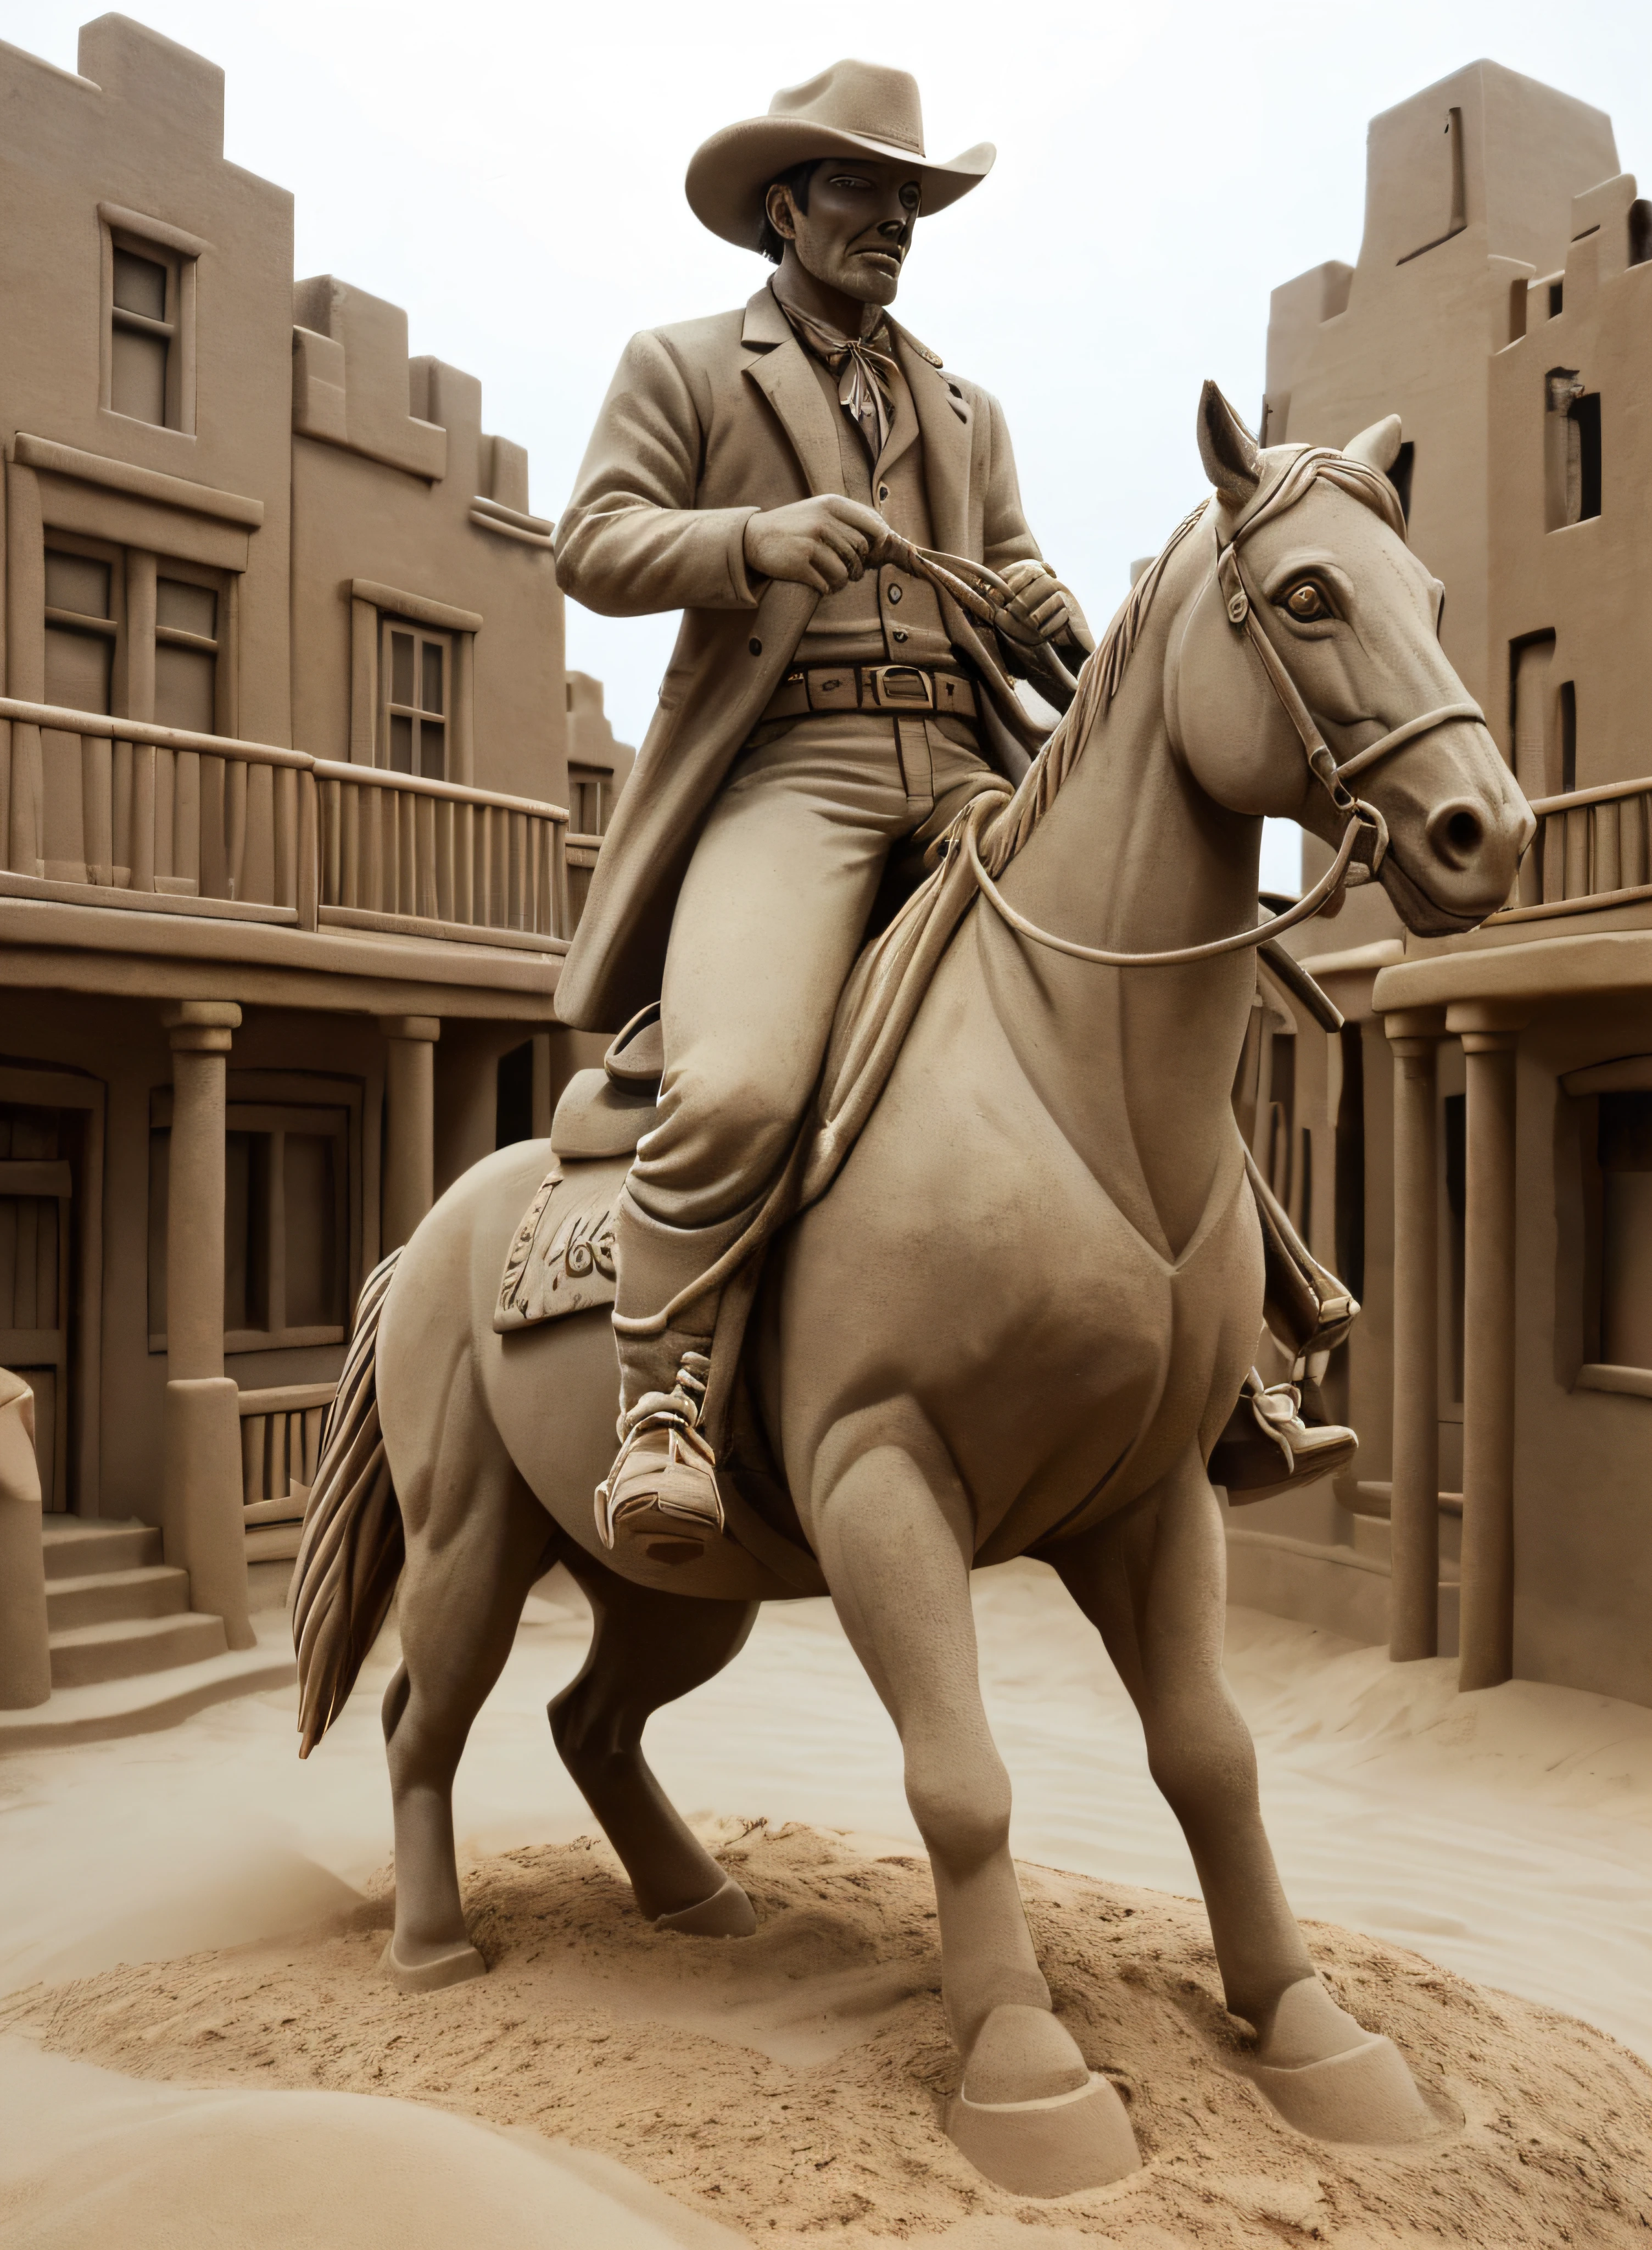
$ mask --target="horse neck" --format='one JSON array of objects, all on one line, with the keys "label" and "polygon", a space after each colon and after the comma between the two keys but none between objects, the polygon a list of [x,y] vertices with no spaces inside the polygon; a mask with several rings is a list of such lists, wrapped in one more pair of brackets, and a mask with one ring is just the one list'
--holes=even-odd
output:
[{"label": "horse neck", "polygon": [[[1071,960],[1015,936],[1001,924],[988,939],[997,1011],[1046,1108],[1137,1229],[1172,1257],[1187,1246],[1234,1144],[1229,1094],[1255,991],[1255,956],[1249,950],[1187,966],[1117,970]],[[1030,920],[1086,945],[1132,952],[1170,950],[1224,936],[1255,921],[1261,821],[1222,810],[1200,789],[1171,744],[1165,707],[1185,611],[1205,576],[1203,542],[1189,541],[1198,556],[1175,557],[1112,704],[1098,722],[1040,825],[1000,880],[1005,896]]]}]

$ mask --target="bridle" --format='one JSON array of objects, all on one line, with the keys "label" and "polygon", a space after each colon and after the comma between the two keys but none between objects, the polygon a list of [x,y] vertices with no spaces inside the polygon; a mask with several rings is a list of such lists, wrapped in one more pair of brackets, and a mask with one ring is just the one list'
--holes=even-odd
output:
[{"label": "bridle", "polygon": [[[1357,863],[1374,878],[1388,849],[1387,826],[1380,810],[1348,790],[1347,780],[1433,730],[1460,719],[1485,723],[1478,703],[1463,699],[1402,722],[1339,763],[1277,647],[1259,622],[1257,598],[1242,559],[1242,549],[1256,531],[1293,507],[1315,480],[1323,476],[1379,514],[1402,539],[1405,525],[1394,489],[1382,473],[1334,449],[1304,447],[1293,456],[1277,483],[1223,541],[1218,521],[1215,576],[1230,626],[1245,634],[1301,742],[1310,771],[1346,822],[1337,854],[1321,879],[1287,911],[1224,938],[1161,952],[1130,953],[1084,946],[1040,928],[1009,905],[981,861],[979,835],[988,818],[1002,810],[1002,798],[979,797],[960,815],[957,839],[981,894],[1007,924],[1029,941],[1072,958],[1113,968],[1181,965],[1260,946],[1320,912]],[[1011,596],[1003,581],[981,565],[917,548],[891,535],[891,556],[938,586],[977,618],[1003,632]],[[1053,652],[1007,632],[1015,651],[1069,697],[1077,686]]]}]

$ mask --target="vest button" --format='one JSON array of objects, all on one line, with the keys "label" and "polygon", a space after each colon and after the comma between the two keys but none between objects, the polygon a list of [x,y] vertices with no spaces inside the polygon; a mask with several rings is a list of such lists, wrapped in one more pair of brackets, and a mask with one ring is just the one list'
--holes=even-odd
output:
[{"label": "vest button", "polygon": [[909,637],[905,629],[895,628],[891,630],[891,639],[898,644],[905,642]]},{"label": "vest button", "polygon": [[885,484],[878,486],[878,498],[880,501],[887,501],[890,496],[890,487]]},{"label": "vest button", "polygon": [[749,652],[754,657],[761,656],[762,650],[762,644],[761,639],[754,638],[748,643]]},{"label": "vest button", "polygon": [[902,587],[898,583],[891,583],[887,589],[887,599],[892,604],[898,604],[902,597]]}]

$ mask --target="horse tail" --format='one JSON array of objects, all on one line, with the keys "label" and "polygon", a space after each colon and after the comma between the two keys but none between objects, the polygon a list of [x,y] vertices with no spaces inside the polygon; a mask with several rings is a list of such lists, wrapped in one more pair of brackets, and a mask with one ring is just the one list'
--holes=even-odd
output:
[{"label": "horse tail", "polygon": [[326,1422],[313,1484],[308,1499],[290,1598],[299,1694],[300,1758],[306,1757],[342,1708],[389,1612],[405,1559],[404,1531],[382,1432],[376,1381],[376,1344],[382,1309],[401,1252],[398,1247],[375,1268],[361,1290],[342,1375]]}]

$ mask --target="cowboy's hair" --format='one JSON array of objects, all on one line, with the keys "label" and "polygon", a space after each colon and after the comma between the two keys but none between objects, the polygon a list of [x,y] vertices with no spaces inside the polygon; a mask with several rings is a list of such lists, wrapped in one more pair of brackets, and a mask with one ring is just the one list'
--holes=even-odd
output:
[{"label": "cowboy's hair", "polygon": [[777,233],[767,217],[767,194],[776,185],[787,188],[797,210],[807,213],[812,176],[825,158],[806,160],[777,175],[765,190],[763,216],[756,247],[762,255],[778,266],[782,262],[786,239]]}]

